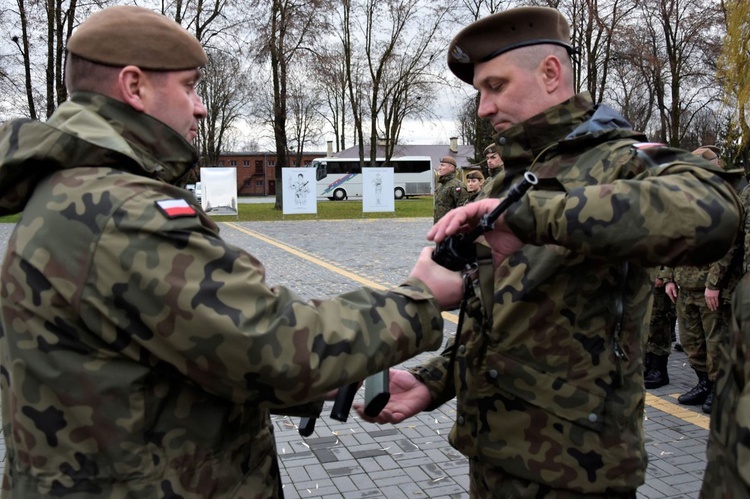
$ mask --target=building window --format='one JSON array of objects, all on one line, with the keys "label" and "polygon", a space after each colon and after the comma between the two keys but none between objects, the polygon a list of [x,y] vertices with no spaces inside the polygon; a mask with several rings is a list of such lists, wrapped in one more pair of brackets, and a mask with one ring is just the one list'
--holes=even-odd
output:
[{"label": "building window", "polygon": [[237,163],[236,160],[231,160],[230,162],[230,166],[235,167],[236,167]]},{"label": "building window", "polygon": [[275,160],[272,159],[268,161],[268,166],[270,167],[274,167],[275,165]]},{"label": "building window", "polygon": [[306,167],[310,167],[311,165],[311,161],[309,160],[305,160],[304,162],[304,166]]},{"label": "building window", "polygon": [[249,167],[250,165],[250,160],[243,160],[243,166],[245,167]]},{"label": "building window", "polygon": [[263,185],[263,181],[261,180],[256,180],[256,186],[262,187]]}]

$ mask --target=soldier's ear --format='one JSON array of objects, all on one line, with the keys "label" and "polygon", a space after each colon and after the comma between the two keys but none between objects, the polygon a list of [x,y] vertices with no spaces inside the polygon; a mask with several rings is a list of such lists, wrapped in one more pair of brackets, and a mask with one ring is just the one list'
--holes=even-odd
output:
[{"label": "soldier's ear", "polygon": [[563,72],[562,65],[559,59],[553,55],[547,55],[542,61],[539,67],[539,71],[541,82],[548,95],[555,93],[561,85]]},{"label": "soldier's ear", "polygon": [[140,68],[131,65],[125,67],[120,71],[118,79],[118,88],[121,100],[142,113],[145,109],[144,96],[145,85],[147,81],[146,76]]}]

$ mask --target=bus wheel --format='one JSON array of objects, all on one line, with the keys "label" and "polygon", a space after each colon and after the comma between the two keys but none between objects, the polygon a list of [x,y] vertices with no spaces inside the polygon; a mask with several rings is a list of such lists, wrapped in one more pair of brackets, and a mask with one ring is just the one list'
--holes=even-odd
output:
[{"label": "bus wheel", "polygon": [[345,199],[346,197],[346,192],[342,189],[336,189],[333,194],[333,199],[336,200],[340,201]]},{"label": "bus wheel", "polygon": [[400,200],[405,198],[405,191],[400,187],[396,187],[394,191],[394,197],[396,200]]}]

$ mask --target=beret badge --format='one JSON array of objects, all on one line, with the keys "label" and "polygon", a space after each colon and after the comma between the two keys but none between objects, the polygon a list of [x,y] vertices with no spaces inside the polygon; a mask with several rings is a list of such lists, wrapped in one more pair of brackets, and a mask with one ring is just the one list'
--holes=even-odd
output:
[{"label": "beret badge", "polygon": [[470,58],[467,53],[462,50],[459,46],[454,46],[451,52],[452,57],[459,63],[470,63]]}]

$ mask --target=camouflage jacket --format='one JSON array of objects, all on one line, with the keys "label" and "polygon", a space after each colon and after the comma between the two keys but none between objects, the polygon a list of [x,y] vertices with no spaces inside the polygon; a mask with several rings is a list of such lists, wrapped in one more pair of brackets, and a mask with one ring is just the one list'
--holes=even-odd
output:
[{"label": "camouflage jacket", "polygon": [[267,286],[263,265],[248,253],[221,240],[217,225],[201,210],[190,193],[176,185],[196,162],[196,150],[171,129],[126,105],[100,95],[81,93],[59,107],[47,124],[25,120],[10,122],[0,130],[0,205],[5,213],[24,211],[9,242],[2,266],[0,361],[3,429],[7,451],[3,489],[15,497],[104,497],[265,498],[281,496],[278,466],[269,412],[320,399],[327,391],[370,375],[441,343],[443,324],[432,295],[415,279],[390,292],[363,288],[324,301],[305,301],[287,288]]},{"label": "camouflage jacket", "polygon": [[584,493],[633,492],[644,480],[646,461],[643,427],[644,406],[643,367],[644,319],[652,287],[648,267],[674,263],[701,264],[718,258],[727,251],[739,226],[739,202],[731,186],[718,177],[719,171],[688,152],[657,146],[633,146],[645,138],[625,127],[624,120],[606,106],[594,107],[586,92],[505,131],[498,139],[506,169],[503,183],[492,182],[493,195],[502,196],[526,169],[538,174],[540,184],[506,212],[506,223],[527,245],[493,270],[491,264],[480,268],[476,298],[469,299],[458,348],[452,340],[444,352],[411,371],[427,385],[433,397],[433,408],[457,396],[457,419],[449,438],[453,446],[470,458],[501,468],[502,472],[558,489]]},{"label": "camouflage jacket", "polygon": [[710,264],[700,266],[681,266],[673,268],[669,267],[665,267],[660,274],[665,282],[673,282],[682,289],[689,290],[704,290],[707,286],[707,281]]},{"label": "camouflage jacket", "polygon": [[434,222],[436,222],[451,210],[464,204],[465,200],[468,196],[468,192],[464,183],[458,178],[456,173],[452,172],[439,178],[435,191],[434,200]]},{"label": "camouflage jacket", "polygon": [[700,494],[701,499],[750,497],[750,440],[746,437],[750,432],[750,341],[750,274],[746,274],[736,288],[732,303],[732,319],[730,325],[730,338],[726,346],[721,348],[721,356],[711,417],[707,453],[707,465]]},{"label": "camouflage jacket", "polygon": [[462,202],[461,206],[465,205],[476,200],[481,193],[481,189],[477,191],[471,192],[467,191],[467,195],[463,202]]},{"label": "camouflage jacket", "polygon": [[747,273],[750,269],[750,184],[747,184],[740,192],[740,198],[744,211],[743,236],[743,255],[742,274]]}]

